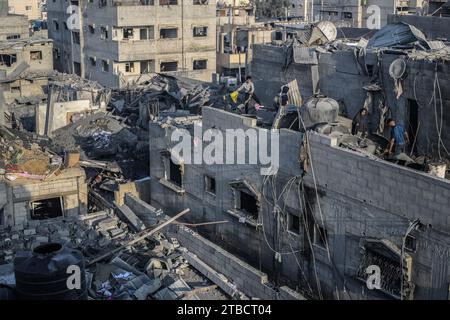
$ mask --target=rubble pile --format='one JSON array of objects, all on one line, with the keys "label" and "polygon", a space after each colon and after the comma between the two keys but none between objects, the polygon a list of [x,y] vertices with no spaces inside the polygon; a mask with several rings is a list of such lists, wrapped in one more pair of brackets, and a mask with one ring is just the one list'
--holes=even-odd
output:
[{"label": "rubble pile", "polygon": [[42,147],[32,139],[22,139],[22,137],[17,136],[3,127],[0,131],[0,174],[5,176],[6,179],[12,181],[21,178],[36,180],[44,180],[55,173],[63,167],[63,158],[51,151],[50,149]]},{"label": "rubble pile", "polygon": [[[181,246],[176,238],[166,238],[163,233],[156,233],[151,237],[128,246],[131,241],[137,239],[140,234],[132,232],[129,228],[128,224],[119,219],[114,213],[105,211],[73,218],[60,218],[42,221],[30,220],[27,226],[16,226],[0,230],[0,264],[5,271],[12,272],[12,268],[4,268],[11,265],[16,255],[20,255],[24,251],[29,251],[43,243],[60,243],[68,247],[81,251],[86,259],[86,273],[89,298],[95,300],[139,300],[156,299],[160,300],[191,299],[198,300],[197,291],[201,292],[201,297],[214,297],[215,300],[227,298],[213,285],[191,268],[181,254],[188,251]],[[121,247],[125,248],[109,259],[103,259],[94,263],[96,257],[106,252],[113,252]],[[8,275],[0,274],[0,280]],[[200,287],[193,290],[193,286]]]}]

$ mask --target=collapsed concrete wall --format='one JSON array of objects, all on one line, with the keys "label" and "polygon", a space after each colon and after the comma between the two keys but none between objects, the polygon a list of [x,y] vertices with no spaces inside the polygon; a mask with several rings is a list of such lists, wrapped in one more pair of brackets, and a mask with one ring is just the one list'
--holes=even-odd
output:
[{"label": "collapsed concrete wall", "polygon": [[[285,130],[280,131],[280,169],[277,175],[267,178],[261,176],[259,165],[184,165],[182,171],[182,183],[178,186],[169,181],[170,173],[165,165],[164,154],[175,144],[169,140],[176,127],[153,124],[150,129],[151,179],[151,203],[167,212],[177,212],[188,206],[192,212],[185,220],[190,223],[227,222],[197,228],[200,234],[255,267],[270,275],[272,281],[300,287],[304,294],[317,298],[368,299],[399,298],[396,286],[397,276],[392,277],[394,291],[369,291],[360,273],[368,256],[364,252],[370,251],[370,242],[374,241],[384,246],[386,241],[390,243],[385,251],[397,248],[386,268],[399,269],[400,260],[398,252],[408,227],[417,217],[424,227],[419,231],[415,231],[408,237],[408,283],[415,285],[414,299],[446,299],[448,294],[449,218],[450,182],[379,160],[374,160],[358,153],[339,148],[334,140],[326,136],[311,134],[310,145],[315,177],[313,181],[312,166],[304,172],[300,163],[303,139],[302,133]],[[203,130],[210,128],[223,131],[228,128],[257,129],[251,119],[211,108],[204,108],[202,126]],[[236,205],[236,180],[254,188],[258,210],[256,219],[251,219],[242,213]],[[206,192],[205,180],[206,176],[215,178],[215,193]]]},{"label": "collapsed concrete wall", "polygon": [[[37,181],[20,179],[15,181],[7,181],[3,182],[7,202],[4,208],[4,220],[2,224],[8,226],[17,226],[26,227],[30,221],[36,221],[46,219],[47,215],[62,216],[71,217],[87,213],[87,185],[85,181],[85,175],[83,170],[79,168],[65,169],[58,177],[51,177],[43,181]],[[48,216],[50,218],[54,216]]]},{"label": "collapsed concrete wall", "polygon": [[402,22],[413,25],[420,30],[430,39],[441,39],[450,40],[450,31],[448,25],[450,21],[450,17],[440,16],[429,16],[407,15],[399,15],[389,14],[387,19],[389,24],[397,22]]},{"label": "collapsed concrete wall", "polygon": [[[438,157],[438,130],[436,123],[440,124],[442,117],[442,129],[441,138],[445,146],[450,146],[450,135],[445,133],[450,132],[450,113],[445,111],[450,104],[450,64],[445,62],[430,61],[423,59],[408,58],[405,53],[400,52],[396,54],[388,53],[368,53],[364,56],[362,65],[358,66],[353,50],[319,53],[318,72],[319,76],[318,87],[321,93],[340,102],[341,113],[351,118],[363,107],[368,93],[363,87],[371,83],[377,69],[380,68],[381,78],[378,79],[382,85],[381,90],[373,93],[373,103],[370,107],[371,129],[376,132],[380,118],[379,102],[390,108],[390,115],[400,123],[408,130],[412,128],[409,136],[413,137],[417,134],[417,150],[419,154],[430,154]],[[283,69],[284,56],[283,48],[267,45],[255,45],[251,71],[256,83],[256,93],[261,96],[264,104],[271,105],[273,99],[282,85],[297,79],[303,97],[309,97],[312,93],[312,86],[314,82],[311,71],[315,66],[292,63],[285,73]],[[402,82],[403,94],[398,100],[396,96],[394,81],[389,74],[389,68],[392,62],[399,58],[405,59],[407,67],[405,77]],[[389,131],[384,131],[385,136],[389,137]],[[364,71],[364,63],[369,72]],[[433,99],[436,95],[436,107]],[[268,71],[271,76],[267,77]]]}]

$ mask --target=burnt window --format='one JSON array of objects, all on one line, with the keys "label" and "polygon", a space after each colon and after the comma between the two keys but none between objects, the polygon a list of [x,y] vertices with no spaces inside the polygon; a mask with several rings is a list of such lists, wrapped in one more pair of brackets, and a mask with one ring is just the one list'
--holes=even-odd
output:
[{"label": "burnt window", "polygon": [[205,190],[210,193],[215,195],[216,193],[216,182],[215,178],[209,176],[205,176]]},{"label": "burnt window", "polygon": [[240,191],[240,205],[239,209],[249,214],[254,218],[258,218],[259,209],[258,206],[258,202],[255,196],[252,195],[244,191]]},{"label": "burnt window", "polygon": [[174,163],[172,159],[169,158],[169,171],[168,178],[169,176],[169,181],[180,187],[182,187],[183,183],[182,176],[182,170],[181,165],[178,165]]},{"label": "burnt window", "polygon": [[31,215],[31,220],[43,220],[55,218],[63,216],[63,209],[62,198],[54,198],[36,201],[30,203]]}]

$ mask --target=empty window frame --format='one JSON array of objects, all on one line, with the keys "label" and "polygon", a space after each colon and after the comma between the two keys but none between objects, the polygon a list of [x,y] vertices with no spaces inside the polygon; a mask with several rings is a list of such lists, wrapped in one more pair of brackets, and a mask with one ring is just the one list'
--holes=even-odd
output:
[{"label": "empty window frame", "polygon": [[239,207],[238,209],[250,215],[254,218],[256,219],[258,218],[259,210],[258,202],[257,198],[253,195],[242,190],[240,190],[239,193]]},{"label": "empty window frame", "polygon": [[161,29],[160,30],[160,38],[163,39],[171,39],[178,38],[178,28],[163,28]]},{"label": "empty window frame", "polygon": [[15,63],[17,62],[17,55],[15,54],[0,54],[0,66],[3,66],[10,67]]},{"label": "empty window frame", "polygon": [[181,165],[178,165],[173,162],[171,158],[169,158],[169,171],[167,175],[169,181],[178,186],[178,187],[182,187],[183,186],[182,169]]},{"label": "empty window frame", "polygon": [[72,34],[73,43],[76,44],[80,44],[80,33],[78,32],[73,31]]},{"label": "empty window frame", "polygon": [[293,214],[290,212],[288,212],[288,222],[287,220],[288,226],[288,231],[289,231],[297,235],[301,234],[300,233],[300,217],[297,215]]},{"label": "empty window frame", "polygon": [[328,231],[323,227],[316,224],[314,230],[314,244],[320,247],[325,248],[327,247],[328,241]]},{"label": "empty window frame", "polygon": [[215,178],[211,177],[212,176],[205,175],[204,179],[205,181],[205,191],[211,194],[216,195],[216,182]]},{"label": "empty window frame", "polygon": [[174,62],[161,62],[160,67],[160,71],[163,72],[173,72],[178,71],[178,62],[176,61]]},{"label": "empty window frame", "polygon": [[205,5],[209,4],[209,0],[193,0],[193,5]]},{"label": "empty window frame", "polygon": [[96,57],[89,57],[89,61],[91,66],[94,67],[96,66]]},{"label": "empty window frame", "polygon": [[54,198],[36,201],[30,202],[30,206],[31,218],[33,220],[43,220],[55,218],[63,216],[63,202],[61,197],[57,197],[59,198]]},{"label": "empty window frame", "polygon": [[40,51],[30,51],[30,60],[34,61],[37,60],[42,60],[42,52]]},{"label": "empty window frame", "polygon": [[203,70],[207,69],[207,62],[209,62],[205,59],[197,59],[199,60],[194,60],[193,65],[193,70]]}]

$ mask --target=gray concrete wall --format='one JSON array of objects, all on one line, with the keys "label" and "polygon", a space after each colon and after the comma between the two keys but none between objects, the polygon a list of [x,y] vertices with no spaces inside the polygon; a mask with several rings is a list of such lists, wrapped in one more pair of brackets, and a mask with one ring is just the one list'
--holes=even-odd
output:
[{"label": "gray concrete wall", "polygon": [[9,181],[5,182],[7,202],[4,214],[4,224],[8,226],[27,226],[28,222],[31,219],[29,201],[36,201],[60,197],[63,199],[64,215],[70,217],[85,214],[87,213],[87,186],[83,169],[71,168],[73,169],[66,169],[59,177],[49,178],[45,181],[38,181],[19,179],[13,182]]},{"label": "gray concrete wall", "polygon": [[450,40],[450,30],[448,26],[450,22],[450,17],[428,16],[404,15],[399,15],[390,14],[388,17],[388,23],[400,22],[404,22],[412,25],[416,27],[420,30],[426,35],[428,39],[441,39]]},{"label": "gray concrete wall", "polygon": [[[385,104],[391,109],[390,115],[407,128],[409,127],[409,103],[417,100],[420,125],[417,144],[419,154],[438,156],[438,131],[436,127],[436,115],[440,125],[442,100],[442,139],[446,147],[450,152],[450,114],[445,111],[450,104],[450,64],[446,63],[409,59],[406,56],[407,68],[403,85],[404,93],[400,99],[396,98],[394,91],[394,82],[389,73],[389,66],[396,59],[403,56],[391,54],[383,54],[380,59],[382,91],[374,95],[375,102],[370,111],[371,117],[372,129],[375,130],[379,117],[377,106],[380,99],[385,100]],[[318,70],[320,78],[318,85],[321,93],[338,101],[343,115],[352,118],[364,105],[367,93],[363,87],[371,82],[371,78],[363,73],[363,69],[358,67],[352,51],[337,51],[337,52],[320,54]],[[282,85],[297,79],[303,99],[308,98],[312,93],[311,69],[309,65],[291,64],[286,73],[282,70],[283,48],[265,45],[255,45],[251,72],[255,79],[256,85],[256,92],[267,106],[272,104],[273,99]],[[365,63],[376,68],[378,58],[373,54],[367,53]],[[437,100],[437,113],[433,103],[429,104],[435,90],[438,97],[440,86],[442,99]],[[446,152],[441,147],[441,155],[445,156]],[[388,137],[390,133],[386,131],[384,136]],[[435,84],[436,73],[438,79]]]},{"label": "gray concrete wall", "polygon": [[[316,271],[320,282],[321,293],[324,298],[336,298],[336,290],[341,299],[387,299],[388,297],[367,289],[365,284],[356,278],[356,272],[362,257],[360,243],[367,238],[386,239],[399,246],[410,222],[418,217],[424,225],[425,230],[414,233],[417,243],[417,251],[411,254],[413,259],[413,281],[416,285],[415,298],[420,299],[434,298],[447,299],[449,278],[450,218],[449,214],[450,182],[379,160],[371,160],[360,154],[336,147],[336,142],[325,136],[312,135],[310,140],[319,200],[310,191],[305,194],[311,204],[311,210],[316,222],[324,225],[328,232],[329,256],[326,249],[315,242],[308,244],[304,222],[298,234],[290,231],[288,224],[291,215],[302,215],[304,210],[300,200],[301,191],[299,185],[302,181],[309,190],[315,190],[310,168],[304,177],[299,160],[303,138],[301,133],[282,130],[280,141],[280,170],[269,184],[261,175],[258,166],[207,165],[185,165],[183,193],[179,193],[163,184],[165,172],[161,151],[174,145],[169,141],[173,128],[152,125],[150,129],[151,163],[151,203],[171,214],[190,207],[191,213],[185,217],[190,224],[225,220],[229,223],[197,228],[200,234],[268,275],[272,281],[302,288],[305,294],[311,286],[314,298],[318,296],[318,287],[315,278]],[[253,185],[259,193],[263,193],[268,200],[261,200],[257,225],[243,221],[229,211],[235,207],[230,182],[236,179],[244,179]],[[204,108],[203,119],[203,129],[249,128],[253,126],[237,115],[209,108]],[[216,178],[216,196],[206,193],[203,180],[205,173]],[[277,194],[277,207],[282,209],[280,213],[274,212],[274,198],[272,192]],[[283,253],[280,261],[274,251]],[[278,199],[283,189],[283,197]]]},{"label": "gray concrete wall", "polygon": [[18,35],[20,39],[25,39],[30,37],[29,30],[29,25],[28,20],[26,16],[14,15],[9,15],[5,16],[2,16],[0,20],[0,40],[6,40],[12,36],[17,37]]}]

